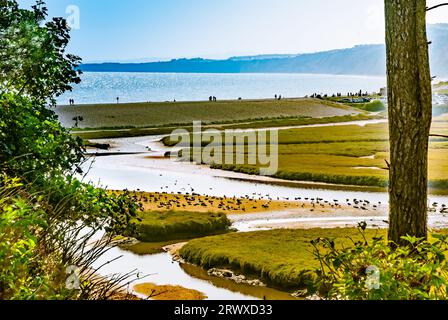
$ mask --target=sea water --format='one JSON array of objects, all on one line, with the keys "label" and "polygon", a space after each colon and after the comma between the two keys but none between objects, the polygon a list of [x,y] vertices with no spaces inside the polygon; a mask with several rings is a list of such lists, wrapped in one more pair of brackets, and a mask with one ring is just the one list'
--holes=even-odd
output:
[{"label": "sea water", "polygon": [[257,99],[274,98],[275,94],[287,98],[292,98],[308,96],[315,93],[332,95],[338,93],[345,95],[349,92],[379,92],[381,88],[386,86],[386,77],[334,75],[302,74],[196,74],[174,73],[91,73],[87,72],[81,76],[82,81],[79,85],[75,85],[72,92],[68,92],[57,99],[59,104],[63,105],[68,104],[69,99],[74,99],[76,104],[117,103],[118,96],[120,103],[131,102],[139,102],[190,101],[198,101],[207,100],[211,96],[216,96],[219,100],[248,99]]}]

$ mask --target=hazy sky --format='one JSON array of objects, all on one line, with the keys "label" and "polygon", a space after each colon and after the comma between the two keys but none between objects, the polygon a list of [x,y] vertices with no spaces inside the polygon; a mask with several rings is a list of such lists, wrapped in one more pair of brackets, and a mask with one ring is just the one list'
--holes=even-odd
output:
[{"label": "hazy sky", "polygon": [[[122,60],[148,58],[202,57],[221,58],[237,55],[268,54],[273,53],[302,53],[349,47],[359,44],[384,43],[384,33],[383,0],[208,0],[46,0],[51,16],[73,17],[73,11],[67,12],[70,5],[75,5],[79,10],[79,29],[72,31],[72,40],[70,51],[82,57],[85,61],[108,60]],[[448,8],[444,7],[428,14],[428,23],[448,22]],[[428,5],[438,4],[444,0],[428,0]],[[34,1],[28,0],[20,0],[20,4],[27,5]]]}]

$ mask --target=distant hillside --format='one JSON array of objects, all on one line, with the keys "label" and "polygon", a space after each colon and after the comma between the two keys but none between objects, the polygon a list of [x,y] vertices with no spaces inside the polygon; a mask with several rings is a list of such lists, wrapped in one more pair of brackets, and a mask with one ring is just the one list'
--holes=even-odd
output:
[{"label": "distant hillside", "polygon": [[[352,48],[305,54],[277,55],[266,55],[239,57],[235,57],[225,60],[213,60],[197,58],[193,59],[179,59],[161,62],[141,63],[119,63],[85,64],[81,66],[81,70],[95,72],[156,72],[165,73],[169,72],[178,73],[308,73],[372,75],[384,75],[386,71],[385,63],[386,58],[384,45],[360,45]],[[448,24],[438,24],[428,26],[428,37],[432,42],[430,54],[431,54],[432,74],[439,76],[448,76]]]}]

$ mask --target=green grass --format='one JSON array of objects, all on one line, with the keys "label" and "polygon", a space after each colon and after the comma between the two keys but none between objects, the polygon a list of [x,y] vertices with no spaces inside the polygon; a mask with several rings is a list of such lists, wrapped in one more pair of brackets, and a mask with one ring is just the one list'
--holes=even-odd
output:
[{"label": "green grass", "polygon": [[355,108],[370,112],[380,112],[386,110],[386,109],[383,103],[379,100],[374,100],[368,103],[352,104],[347,104]]},{"label": "green grass", "polygon": [[169,245],[187,241],[190,239],[174,239],[176,240],[157,242],[140,242],[136,244],[130,245],[123,245],[119,247],[124,250],[129,251],[135,254],[144,256],[145,255],[149,255],[156,254],[164,252],[163,248]]},{"label": "green grass", "polygon": [[146,242],[164,242],[168,241],[189,239],[228,232],[231,224],[225,214],[200,213],[190,212],[185,212],[170,211],[166,212],[145,212],[140,214],[139,217],[142,221],[135,221],[136,227],[136,233],[131,235],[141,241]]},{"label": "green grass", "polygon": [[[370,112],[378,112],[385,111],[386,109],[383,103],[379,100],[377,100],[379,96],[369,96],[366,98],[374,99],[370,102],[364,103],[343,103],[346,105],[354,108],[357,109]],[[351,97],[341,96],[343,97],[332,97],[324,98],[325,101],[338,102],[345,98],[347,98],[351,99]]]},{"label": "green grass", "polygon": [[[386,162],[389,158],[388,125],[384,124],[373,124],[362,127],[356,125],[310,128],[291,129],[279,131],[279,169],[273,177],[294,181],[307,181],[358,186],[381,187],[387,186],[388,180],[388,172]],[[429,170],[430,186],[434,189],[448,189],[448,144],[446,139],[438,138],[431,139],[429,156],[430,160]],[[247,146],[245,146],[244,158],[246,164],[230,164],[208,163],[212,168],[232,171],[254,175],[259,174],[260,164],[254,165],[247,164],[248,157]],[[438,134],[448,134],[448,124],[446,120],[440,121],[436,118],[431,132]],[[165,138],[165,143],[169,145],[176,144]],[[235,160],[237,155],[235,151],[232,155]]]},{"label": "green grass", "polygon": [[[226,122],[202,123],[203,126],[219,130],[232,129],[247,129],[270,128],[308,125],[345,122],[368,120],[383,118],[380,116],[374,116],[363,113],[359,113],[361,114],[318,118],[296,117],[282,117],[262,119],[248,119],[240,121]],[[108,139],[124,137],[133,137],[151,135],[167,135],[178,129],[184,129],[191,132],[192,128],[191,124],[169,124],[171,125],[149,128],[124,127],[110,128],[96,128],[76,129],[72,131],[73,135],[86,139]]]},{"label": "green grass", "polygon": [[[347,246],[353,244],[348,237],[357,240],[361,240],[361,236],[357,229],[312,229],[310,230],[279,230],[231,234],[209,237],[191,241],[181,249],[180,254],[186,261],[199,265],[205,268],[229,268],[237,272],[241,272],[249,276],[261,279],[271,286],[289,290],[305,288],[305,282],[313,278],[313,271],[319,266],[314,257],[310,241],[322,237],[327,237],[337,239],[337,244]],[[381,235],[385,237],[386,231],[367,230],[367,238]]]},{"label": "green grass", "polygon": [[313,99],[286,99],[279,101],[273,100],[241,100],[211,102],[207,101],[197,102],[182,102],[115,104],[84,105],[74,106],[57,106],[56,112],[65,126],[72,127],[74,123],[73,117],[81,116],[85,119],[78,125],[83,128],[126,127],[132,126],[139,127],[153,127],[170,125],[174,123],[179,124],[190,123],[200,120],[207,123],[240,121],[250,119],[267,119],[281,117],[310,117],[314,118],[357,114],[361,112],[345,105],[329,101],[324,101]]},{"label": "green grass", "polygon": [[71,129],[74,125],[72,118],[82,116],[84,120],[79,123],[80,128],[73,128],[73,133],[84,139],[130,137],[146,135],[154,135],[169,134],[175,129],[180,128],[191,129],[193,121],[201,121],[203,125],[213,126],[218,129],[227,128],[231,129],[238,128],[257,128],[281,126],[290,126],[343,121],[351,121],[349,116],[358,116],[362,119],[370,118],[366,112],[337,102],[312,99],[285,99],[280,101],[272,100],[254,100],[206,102],[184,102],[113,104],[86,105],[72,106],[57,106],[56,111],[62,124]]}]

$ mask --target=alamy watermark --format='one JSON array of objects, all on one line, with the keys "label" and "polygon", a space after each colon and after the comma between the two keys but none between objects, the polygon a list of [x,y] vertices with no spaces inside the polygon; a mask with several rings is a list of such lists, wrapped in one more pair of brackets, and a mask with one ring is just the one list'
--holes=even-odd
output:
[{"label": "alamy watermark", "polygon": [[238,166],[252,166],[258,168],[260,175],[269,176],[275,175],[278,171],[279,164],[278,135],[278,130],[273,129],[267,130],[263,129],[257,130],[226,130],[222,131],[211,128],[204,130],[201,122],[193,122],[193,128],[192,132],[182,129],[174,130],[169,137],[171,141],[178,141],[173,150],[183,150],[179,153],[171,152],[171,159],[179,159],[200,164]]},{"label": "alamy watermark", "polygon": [[67,275],[66,282],[65,281],[66,289],[71,290],[80,290],[80,278],[78,268],[75,266],[68,266],[65,271]]},{"label": "alamy watermark", "polygon": [[367,279],[366,280],[366,286],[368,290],[379,290],[381,286],[380,277],[381,276],[380,269],[376,266],[369,266],[366,270]]},{"label": "alamy watermark", "polygon": [[78,6],[74,5],[70,5],[66,7],[66,12],[64,12],[68,15],[66,16],[66,20],[68,27],[72,30],[79,30],[81,27],[81,16],[80,9]]}]

